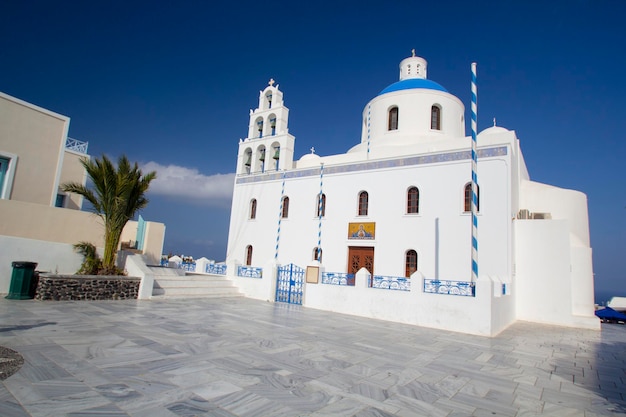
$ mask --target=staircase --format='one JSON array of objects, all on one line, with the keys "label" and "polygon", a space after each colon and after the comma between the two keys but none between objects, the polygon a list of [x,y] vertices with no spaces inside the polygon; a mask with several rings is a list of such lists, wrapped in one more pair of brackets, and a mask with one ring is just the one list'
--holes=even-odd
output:
[{"label": "staircase", "polygon": [[242,296],[232,282],[223,276],[187,273],[183,270],[171,268],[157,267],[150,266],[150,269],[154,275],[154,284],[151,299],[168,298],[205,298],[228,297],[237,297]]}]

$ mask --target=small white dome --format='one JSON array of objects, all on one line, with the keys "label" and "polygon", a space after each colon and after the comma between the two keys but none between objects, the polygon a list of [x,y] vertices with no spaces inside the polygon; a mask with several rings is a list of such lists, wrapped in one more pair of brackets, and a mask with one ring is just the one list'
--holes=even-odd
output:
[{"label": "small white dome", "polygon": [[305,162],[306,161],[310,161],[319,160],[320,158],[320,156],[316,154],[312,153],[310,153],[302,156],[299,161]]},{"label": "small white dome", "polygon": [[493,126],[486,129],[485,129],[479,133],[479,136],[485,135],[498,134],[503,133],[510,132],[509,130],[500,126]]}]

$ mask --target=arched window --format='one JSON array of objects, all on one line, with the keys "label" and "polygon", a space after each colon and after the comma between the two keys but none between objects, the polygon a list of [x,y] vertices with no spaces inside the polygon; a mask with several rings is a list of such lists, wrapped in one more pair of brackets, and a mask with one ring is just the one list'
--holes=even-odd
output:
[{"label": "arched window", "polygon": [[272,93],[270,90],[267,94],[266,92],[266,98],[267,108],[270,109],[272,108]]},{"label": "arched window", "polygon": [[249,148],[245,151],[243,159],[244,163],[243,170],[244,172],[249,174],[251,172],[252,156],[252,150]]},{"label": "arched window", "polygon": [[431,129],[436,130],[441,130],[441,108],[437,105],[433,105],[431,108]]},{"label": "arched window", "polygon": [[253,247],[250,245],[249,244],[246,248],[245,265],[249,266],[252,265],[252,259]]},{"label": "arched window", "polygon": [[261,138],[263,137],[263,121],[264,120],[260,119],[256,121],[257,125],[258,137]]},{"label": "arched window", "polygon": [[279,169],[280,151],[280,145],[275,143],[275,144],[272,145],[273,153],[272,157],[275,162],[275,169],[277,170]]},{"label": "arched window", "polygon": [[313,260],[318,261],[321,263],[322,261],[322,249],[318,247],[315,247],[313,250]]},{"label": "arched window", "polygon": [[317,217],[324,217],[325,215],[326,202],[326,198],[325,194],[321,194],[321,197],[318,193],[316,200],[317,204],[317,208],[316,213],[317,211]]},{"label": "arched window", "polygon": [[358,200],[358,215],[361,216],[366,216],[368,213],[368,194],[366,191],[362,191],[359,195]]},{"label": "arched window", "polygon": [[[464,192],[464,211],[466,212],[470,212],[471,210],[472,188],[472,186],[471,182],[465,185]],[[480,192],[477,184],[477,193],[476,210],[479,211],[480,196]]]},{"label": "arched window", "polygon": [[270,132],[272,136],[275,136],[276,134],[276,117],[274,116],[270,116],[269,123],[270,121]]},{"label": "arched window", "polygon": [[282,200],[282,205],[281,218],[288,218],[289,206],[289,197],[284,196]]},{"label": "arched window", "polygon": [[407,214],[415,214],[419,213],[419,189],[416,187],[410,187],[407,192]]},{"label": "arched window", "polygon": [[405,261],[405,275],[408,279],[416,270],[417,272],[418,263],[417,252],[414,250],[409,250],[406,252]]},{"label": "arched window", "polygon": [[389,131],[398,129],[398,107],[393,107],[389,109],[388,118],[388,129]]},{"label": "arched window", "polygon": [[257,201],[256,199],[252,199],[250,203],[250,213],[249,218],[251,219],[255,219],[256,217]]},{"label": "arched window", "polygon": [[257,153],[256,153],[258,161],[258,166],[254,167],[259,171],[263,173],[265,171],[266,149],[264,146],[263,146],[261,146],[257,148]]}]

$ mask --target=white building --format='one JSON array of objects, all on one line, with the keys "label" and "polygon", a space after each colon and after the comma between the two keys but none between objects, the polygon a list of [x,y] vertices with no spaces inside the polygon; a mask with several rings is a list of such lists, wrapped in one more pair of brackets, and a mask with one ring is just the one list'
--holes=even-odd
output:
[{"label": "white building", "polygon": [[[517,319],[577,327],[600,328],[594,315],[593,282],[586,196],[578,191],[567,190],[531,181],[515,131],[493,126],[478,134],[478,280],[471,280],[471,137],[465,136],[464,104],[440,85],[427,78],[427,60],[413,55],[400,63],[400,80],[383,89],[363,110],[361,141],[342,155],[322,156],[312,153],[294,161],[294,137],[288,131],[288,110],[284,105],[283,94],[272,80],[260,94],[258,108],[251,111],[248,137],[239,143],[227,256],[229,274],[248,297],[282,301],[285,290],[297,295],[290,301],[314,308],[483,335],[495,335]],[[308,270],[284,282],[275,267],[293,264]],[[356,273],[356,285],[330,285],[326,283],[350,283]]]},{"label": "white building", "polygon": [[[79,159],[90,157],[87,153],[88,143],[68,137],[70,118],[0,92],[0,249],[0,294],[9,292],[13,261],[32,261],[38,264],[37,270],[65,274],[74,273],[80,266],[83,257],[75,252],[72,245],[81,241],[91,242],[99,248],[104,248],[104,230],[99,218],[90,213],[81,210],[83,201],[81,196],[63,193],[61,185],[68,182],[86,183],[87,175]],[[154,263],[158,262],[162,253],[165,225],[161,223],[130,221],[122,233],[122,242],[142,239],[142,253]]]}]

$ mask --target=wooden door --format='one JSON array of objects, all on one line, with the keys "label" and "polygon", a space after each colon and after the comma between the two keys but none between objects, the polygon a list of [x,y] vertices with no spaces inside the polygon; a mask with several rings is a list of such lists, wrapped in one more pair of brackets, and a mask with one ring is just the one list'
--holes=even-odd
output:
[{"label": "wooden door", "polygon": [[364,267],[373,275],[374,267],[374,247],[349,247],[348,262],[347,271],[352,274],[356,274],[360,269]]}]

